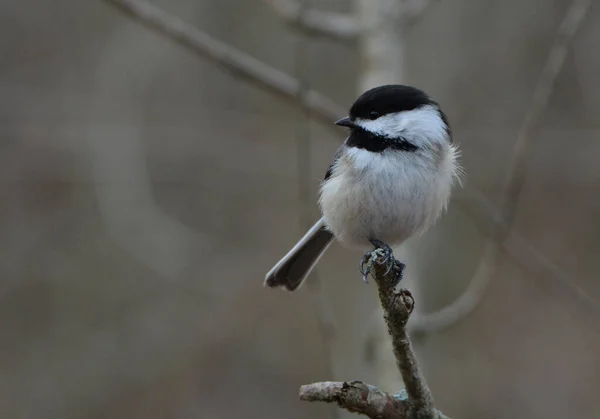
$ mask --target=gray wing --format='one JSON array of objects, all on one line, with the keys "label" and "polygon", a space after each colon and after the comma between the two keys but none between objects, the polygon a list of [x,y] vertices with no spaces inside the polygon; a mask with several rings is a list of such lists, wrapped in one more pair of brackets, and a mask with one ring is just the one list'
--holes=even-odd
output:
[{"label": "gray wing", "polygon": [[332,162],[328,168],[324,178],[323,180],[325,181],[330,178],[333,173],[334,167],[337,162],[341,156],[346,147],[346,142],[343,143],[337,150],[333,158]]}]

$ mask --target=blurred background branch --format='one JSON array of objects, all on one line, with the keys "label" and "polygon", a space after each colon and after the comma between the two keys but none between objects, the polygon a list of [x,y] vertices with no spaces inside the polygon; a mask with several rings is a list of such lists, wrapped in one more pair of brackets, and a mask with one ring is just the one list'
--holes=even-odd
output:
[{"label": "blurred background branch", "polygon": [[527,164],[531,157],[533,150],[533,143],[538,134],[541,119],[548,105],[554,90],[557,79],[562,70],[571,41],[581,26],[591,5],[591,0],[573,0],[566,12],[557,33],[554,43],[551,47],[546,61],[536,85],[530,105],[525,115],[523,125],[520,131],[513,149],[513,153],[508,168],[502,207],[502,218],[508,226],[508,230],[499,231],[497,234],[500,241],[509,234],[514,222],[516,207],[525,183],[527,168]]},{"label": "blurred background branch", "polygon": [[[486,224],[492,227],[491,234],[474,275],[465,291],[451,304],[434,313],[415,316],[415,321],[411,322],[411,333],[432,333],[454,324],[472,311],[478,304],[489,280],[498,264],[500,245],[519,260],[524,261],[523,256],[527,255],[524,265],[537,268],[547,267],[548,263],[531,247],[523,237],[516,236],[511,242],[507,240],[512,232],[515,210],[526,179],[527,167],[543,114],[550,100],[557,79],[561,72],[570,43],[583,22],[591,3],[589,0],[573,0],[566,12],[535,88],[532,99],[516,141],[508,166],[500,214],[487,213]],[[598,306],[569,279],[555,269],[545,269],[549,281],[561,284],[562,290],[570,293],[587,312],[597,312],[595,317],[600,319]],[[480,196],[465,204],[469,207],[474,207],[479,200],[480,207],[490,210],[491,206]],[[470,212],[481,212],[478,207]],[[471,195],[480,193],[470,190]]]},{"label": "blurred background branch", "polygon": [[308,35],[327,38],[348,43],[355,43],[362,30],[358,21],[353,15],[349,14],[332,12],[310,8],[303,8],[301,0],[262,0],[273,8],[285,22],[298,29]]},{"label": "blurred background branch", "polygon": [[[288,100],[296,101],[300,86],[298,80],[230,46],[216,40],[205,33],[143,0],[102,0],[117,7],[128,15],[151,29],[155,30],[197,53],[211,59],[227,71],[243,79],[251,81],[259,86]],[[314,113],[315,117],[329,125],[345,112],[337,105],[328,98],[315,91],[307,91],[306,96],[306,104]]]}]

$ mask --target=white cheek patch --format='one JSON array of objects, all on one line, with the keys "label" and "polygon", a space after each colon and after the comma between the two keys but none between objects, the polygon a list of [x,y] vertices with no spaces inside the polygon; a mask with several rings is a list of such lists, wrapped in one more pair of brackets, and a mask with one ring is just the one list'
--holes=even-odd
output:
[{"label": "white cheek patch", "polygon": [[417,145],[424,145],[428,143],[446,141],[448,140],[448,135],[446,131],[447,126],[443,121],[437,108],[432,105],[428,105],[412,110],[393,113],[382,116],[375,120],[361,119],[356,119],[354,122],[362,128],[374,134],[390,138],[402,136]]},{"label": "white cheek patch", "polygon": [[353,122],[357,125],[365,130],[378,135],[385,135],[393,130],[396,133],[403,129],[403,119],[401,113],[393,113],[381,117],[375,120],[369,120],[358,118]]}]

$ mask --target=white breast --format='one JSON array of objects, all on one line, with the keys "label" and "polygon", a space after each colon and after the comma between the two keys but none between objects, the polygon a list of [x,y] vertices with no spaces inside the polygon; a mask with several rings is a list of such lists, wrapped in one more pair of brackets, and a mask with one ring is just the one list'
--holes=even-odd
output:
[{"label": "white breast", "polygon": [[368,238],[378,239],[390,245],[397,245],[413,235],[421,234],[435,222],[447,204],[453,184],[456,178],[456,150],[449,142],[433,150],[411,152],[387,150],[382,153],[374,153],[362,149],[345,147],[333,168],[332,176],[322,184],[320,205],[328,226],[338,240],[345,245],[353,247],[370,247]]}]

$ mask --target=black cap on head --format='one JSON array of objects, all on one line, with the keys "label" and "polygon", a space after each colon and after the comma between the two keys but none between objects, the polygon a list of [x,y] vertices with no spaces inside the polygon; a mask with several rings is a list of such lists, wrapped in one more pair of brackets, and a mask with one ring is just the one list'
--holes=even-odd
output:
[{"label": "black cap on head", "polygon": [[359,118],[366,119],[376,119],[377,117],[396,112],[412,110],[424,105],[435,104],[424,92],[414,87],[403,85],[384,85],[369,90],[359,96],[350,109],[349,114],[351,119]]}]

